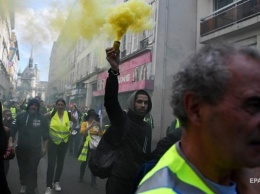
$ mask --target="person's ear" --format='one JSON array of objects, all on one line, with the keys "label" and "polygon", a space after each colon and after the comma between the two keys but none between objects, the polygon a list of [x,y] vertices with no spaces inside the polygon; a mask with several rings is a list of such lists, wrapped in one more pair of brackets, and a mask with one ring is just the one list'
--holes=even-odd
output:
[{"label": "person's ear", "polygon": [[200,113],[201,104],[201,100],[197,94],[193,92],[186,92],[184,96],[183,101],[184,107],[186,111],[188,117],[191,122],[194,123],[194,124],[199,122],[201,118]]}]

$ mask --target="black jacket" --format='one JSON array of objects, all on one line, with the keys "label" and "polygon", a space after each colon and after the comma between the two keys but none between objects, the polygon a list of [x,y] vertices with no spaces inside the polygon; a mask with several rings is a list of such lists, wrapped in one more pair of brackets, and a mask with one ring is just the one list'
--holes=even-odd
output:
[{"label": "black jacket", "polygon": [[[147,161],[150,155],[151,151],[151,130],[150,125],[143,121],[144,117],[138,116],[130,109],[127,113],[121,109],[118,99],[118,80],[116,75],[113,75],[109,70],[109,77],[107,78],[105,92],[105,105],[107,113],[111,123],[112,128],[114,131],[114,137],[109,139],[111,144],[120,144],[122,151],[121,157],[117,161],[112,171],[112,175],[120,178],[125,180],[132,181],[136,176],[139,169],[141,165]],[[148,109],[150,112],[151,108],[151,101],[149,96],[149,103],[150,105]],[[122,137],[123,139],[121,144]]]},{"label": "black jacket", "polygon": [[49,126],[47,118],[43,115],[39,113],[37,113],[33,115],[27,111],[21,113],[17,115],[16,119],[13,121],[13,125],[11,129],[11,133],[10,136],[14,138],[16,136],[17,130],[19,134],[18,137],[18,147],[26,150],[30,150],[41,151],[42,141],[48,140],[49,138]]}]

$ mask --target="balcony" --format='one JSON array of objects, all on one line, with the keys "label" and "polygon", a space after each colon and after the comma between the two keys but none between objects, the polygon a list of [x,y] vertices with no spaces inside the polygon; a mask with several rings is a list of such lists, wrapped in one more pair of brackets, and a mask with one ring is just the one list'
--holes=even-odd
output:
[{"label": "balcony", "polygon": [[260,0],[241,0],[233,3],[221,9],[202,19],[201,18],[200,25],[200,36],[202,37],[232,25],[249,19],[258,15],[260,15]]}]

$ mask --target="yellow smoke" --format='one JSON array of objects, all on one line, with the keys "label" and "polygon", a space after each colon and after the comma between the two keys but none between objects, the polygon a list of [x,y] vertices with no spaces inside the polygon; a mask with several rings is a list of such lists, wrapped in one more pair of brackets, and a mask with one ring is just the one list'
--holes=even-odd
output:
[{"label": "yellow smoke", "polygon": [[[91,39],[101,34],[107,34],[111,39],[115,39],[119,41],[124,34],[129,30],[135,33],[137,33],[151,28],[152,26],[151,16],[152,12],[151,6],[144,0],[131,0],[127,2],[119,4],[116,7],[114,4],[114,0],[80,0],[80,4],[75,5],[68,18],[65,25],[66,30],[62,30],[65,36],[70,38],[75,39],[80,36],[87,39]],[[59,22],[54,22],[55,25]]]},{"label": "yellow smoke", "polygon": [[152,27],[152,23],[151,19],[152,11],[151,7],[146,1],[142,0],[132,0],[125,3],[120,4],[117,6],[111,9],[108,16],[108,22],[112,27],[112,28],[116,33],[116,39],[118,42],[127,31],[128,29],[133,32],[136,33],[149,29]]},{"label": "yellow smoke", "polygon": [[63,23],[59,21],[61,20],[53,20],[52,22],[52,26],[56,28],[58,27],[62,30],[62,34],[66,37],[68,37],[73,40],[75,40],[79,37],[84,37],[84,38],[89,40],[101,34],[103,25],[106,23],[106,19],[108,12],[108,11],[113,5],[113,0],[80,0],[79,3],[76,3],[70,13],[63,27],[59,25]]}]

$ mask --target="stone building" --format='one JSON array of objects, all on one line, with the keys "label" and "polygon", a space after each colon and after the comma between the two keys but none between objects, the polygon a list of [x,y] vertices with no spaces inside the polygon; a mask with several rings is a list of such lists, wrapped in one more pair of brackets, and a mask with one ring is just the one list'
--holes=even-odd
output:
[{"label": "stone building", "polygon": [[47,82],[43,81],[39,81],[40,77],[39,76],[39,71],[36,63],[33,66],[33,50],[31,50],[31,56],[30,56],[28,65],[26,67],[23,72],[19,72],[18,75],[16,90],[18,94],[17,97],[18,97],[18,101],[21,101],[25,99],[33,98],[37,96],[41,99],[45,101],[45,91],[47,86]]}]

